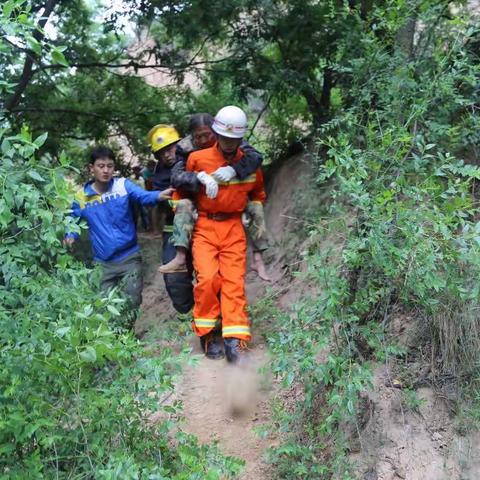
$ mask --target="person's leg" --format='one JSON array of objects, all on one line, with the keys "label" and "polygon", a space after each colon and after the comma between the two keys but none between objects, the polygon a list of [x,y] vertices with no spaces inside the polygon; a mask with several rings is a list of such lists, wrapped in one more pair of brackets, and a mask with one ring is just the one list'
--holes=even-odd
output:
[{"label": "person's leg", "polygon": [[142,302],[143,280],[142,258],[140,253],[136,253],[119,264],[122,269],[123,283],[123,290],[130,299],[135,307],[139,307]]},{"label": "person's leg", "polygon": [[172,244],[175,246],[176,252],[175,257],[168,262],[158,268],[162,274],[171,273],[183,272],[187,271],[187,257],[191,242],[191,238],[195,223],[195,214],[193,202],[187,199],[183,199],[177,202],[173,224],[173,233],[171,239]]},{"label": "person's leg", "polygon": [[142,226],[145,232],[149,230],[149,228],[148,213],[146,207],[142,205],[139,205],[139,208]]},{"label": "person's leg", "polygon": [[[180,314],[187,314],[191,311],[194,302],[193,297],[193,281],[191,269],[190,258],[187,258],[187,267],[184,272],[168,273],[163,275],[166,289],[169,296],[176,311]],[[167,263],[173,259],[176,254],[175,248],[171,241],[172,235],[171,233],[164,233],[162,237],[163,242],[162,249],[162,262]]]},{"label": "person's leg", "polygon": [[192,247],[194,267],[196,272],[197,282],[194,288],[194,297],[195,303],[193,313],[193,317],[192,327],[195,334],[200,337],[204,337],[202,344],[207,350],[206,355],[214,358],[218,358],[223,355],[223,350],[220,356],[219,345],[215,341],[213,337],[209,335],[215,327],[220,314],[220,303],[219,299],[220,287],[220,283],[218,257],[218,240],[217,233],[215,229],[215,221],[204,218],[199,218],[193,237],[193,243]]},{"label": "person's leg", "polygon": [[221,248],[219,255],[219,269],[221,281],[221,298],[222,332],[228,361],[233,362],[238,361],[242,344],[251,340],[251,334],[250,323],[246,312],[247,304],[244,285],[246,270],[246,241],[245,232],[242,224],[238,219],[222,222],[223,226]]},{"label": "person's leg", "polygon": [[249,202],[247,206],[246,211],[251,220],[247,227],[247,232],[253,248],[252,262],[251,266],[252,270],[256,271],[260,278],[266,281],[271,281],[271,279],[267,272],[263,259],[262,253],[268,249],[269,244],[268,239],[268,235],[265,222],[263,204],[259,202]]},{"label": "person's leg", "polygon": [[102,292],[106,292],[111,289],[118,285],[119,281],[121,280],[121,276],[115,263],[101,263],[102,277],[100,283],[100,288]]},{"label": "person's leg", "polygon": [[142,297],[143,280],[142,271],[141,256],[139,252],[121,262],[117,263],[101,263],[103,272],[100,286],[102,291],[106,292],[114,287],[119,286],[121,289],[130,300],[134,307],[133,311],[127,312],[127,319],[122,323],[130,328],[133,327],[138,309],[141,303]]}]

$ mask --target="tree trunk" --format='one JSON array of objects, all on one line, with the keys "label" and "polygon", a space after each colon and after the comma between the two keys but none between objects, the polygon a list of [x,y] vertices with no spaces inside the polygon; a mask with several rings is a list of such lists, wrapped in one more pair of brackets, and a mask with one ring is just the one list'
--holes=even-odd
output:
[{"label": "tree trunk", "polygon": [[310,88],[305,88],[302,93],[306,100],[309,110],[312,115],[314,126],[317,127],[328,121],[330,113],[331,91],[333,84],[333,75],[331,70],[327,67],[324,71],[323,80],[323,84],[320,97]]},{"label": "tree trunk", "polygon": [[406,18],[405,22],[401,28],[397,31],[396,41],[397,45],[407,58],[412,58],[413,54],[414,42],[415,30],[416,32],[417,14],[412,4],[410,15]]}]

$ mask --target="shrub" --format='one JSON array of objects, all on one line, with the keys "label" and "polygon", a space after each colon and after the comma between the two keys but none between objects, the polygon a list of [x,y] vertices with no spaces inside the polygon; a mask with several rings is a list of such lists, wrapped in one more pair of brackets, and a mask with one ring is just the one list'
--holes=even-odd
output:
[{"label": "shrub", "polygon": [[[2,156],[0,171],[2,194],[0,201],[1,268],[0,273],[0,413],[0,476],[5,479],[36,478],[167,479],[226,478],[241,468],[237,460],[222,457],[215,448],[199,446],[194,438],[181,432],[172,433],[173,420],[181,407],[177,404],[162,407],[162,400],[173,388],[173,381],[187,352],[179,356],[165,348],[154,357],[148,355],[134,336],[118,324],[128,313],[128,306],[115,290],[103,297],[98,294],[98,279],[95,272],[74,261],[64,250],[61,240],[66,229],[80,229],[67,215],[71,199],[70,189],[66,179],[68,160],[61,156],[62,167],[51,167],[48,158],[35,159],[35,152],[46,138],[46,134],[34,140],[25,128],[19,136],[0,137]],[[153,423],[149,421],[150,413],[163,409],[165,421]]]}]

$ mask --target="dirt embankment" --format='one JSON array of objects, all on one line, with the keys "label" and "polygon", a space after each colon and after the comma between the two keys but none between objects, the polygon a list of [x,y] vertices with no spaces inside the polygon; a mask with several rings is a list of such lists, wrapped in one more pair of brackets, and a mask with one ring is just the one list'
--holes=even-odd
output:
[{"label": "dirt embankment", "polygon": [[[405,392],[392,386],[392,375],[387,365],[379,364],[374,367],[374,388],[369,392],[365,392],[359,427],[350,440],[352,446],[350,458],[356,467],[356,477],[361,480],[480,480],[480,435],[460,436],[456,431],[451,412],[444,400],[431,388],[423,387],[414,392],[415,408],[405,408]],[[269,403],[277,389],[275,381],[266,374],[257,372],[259,367],[268,364],[268,353],[263,336],[274,326],[256,326],[253,317],[254,339],[250,356],[250,366],[243,372],[233,369],[224,360],[216,361],[208,360],[201,354],[197,339],[191,336],[192,355],[198,355],[198,364],[186,367],[174,397],[184,404],[185,430],[197,436],[203,442],[216,441],[224,453],[242,458],[247,462],[241,478],[245,480],[275,480],[275,475],[265,459],[266,449],[280,440],[274,437],[260,438],[255,430],[270,419]],[[247,293],[251,304],[266,294],[276,299],[280,308],[287,309],[298,299],[312,291],[310,285],[300,278],[292,278],[289,272],[303,270],[300,253],[303,249],[303,242],[298,235],[304,221],[294,208],[297,197],[304,194],[302,187],[310,171],[310,161],[307,155],[299,154],[283,162],[270,179],[268,187],[269,197],[266,207],[267,222],[274,245],[268,254],[269,272],[274,280],[271,284],[265,283],[252,272],[247,275]],[[161,240],[144,237],[142,241],[147,270],[142,317],[136,326],[140,330],[162,329],[166,320],[175,318],[175,313],[166,295],[162,278],[154,272],[160,261]],[[409,319],[399,318],[394,323],[402,330],[408,327]]]}]

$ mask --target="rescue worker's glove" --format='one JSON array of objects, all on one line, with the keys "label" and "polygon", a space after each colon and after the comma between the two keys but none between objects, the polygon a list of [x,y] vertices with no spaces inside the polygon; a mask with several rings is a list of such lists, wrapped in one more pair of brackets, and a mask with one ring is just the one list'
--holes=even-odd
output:
[{"label": "rescue worker's glove", "polygon": [[197,177],[200,182],[204,185],[206,190],[206,194],[208,198],[212,199],[216,198],[216,197],[218,193],[218,185],[217,183],[212,176],[202,171],[197,174]]},{"label": "rescue worker's glove", "polygon": [[236,172],[234,168],[230,166],[227,166],[223,167],[219,167],[216,171],[212,173],[212,177],[218,182],[228,182],[233,179],[236,175]]}]

